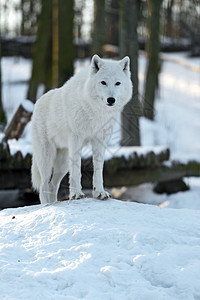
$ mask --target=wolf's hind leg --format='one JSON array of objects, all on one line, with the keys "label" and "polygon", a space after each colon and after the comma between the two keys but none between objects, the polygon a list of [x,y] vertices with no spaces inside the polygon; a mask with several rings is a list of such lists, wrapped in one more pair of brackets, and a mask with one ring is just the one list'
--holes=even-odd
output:
[{"label": "wolf's hind leg", "polygon": [[52,176],[50,183],[52,186],[53,190],[55,194],[56,200],[57,198],[57,196],[60,185],[60,183],[63,178],[68,171],[69,170],[68,157],[68,150],[66,149],[57,149],[56,153],[56,157],[54,162]]},{"label": "wolf's hind leg", "polygon": [[53,166],[55,158],[56,151],[55,147],[47,142],[43,142],[43,143],[40,149],[40,155],[36,155],[38,156],[36,158],[39,171],[41,177],[41,181],[39,194],[40,200],[42,204],[51,203],[55,202],[57,200],[56,199],[53,187],[51,183]]}]

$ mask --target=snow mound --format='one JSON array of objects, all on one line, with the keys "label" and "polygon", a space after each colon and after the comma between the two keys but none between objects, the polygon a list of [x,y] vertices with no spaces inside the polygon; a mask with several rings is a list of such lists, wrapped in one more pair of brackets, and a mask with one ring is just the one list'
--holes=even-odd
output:
[{"label": "snow mound", "polygon": [[102,201],[90,199],[68,202],[59,202],[53,205],[44,205],[4,210],[0,212],[1,225],[0,238],[0,283],[1,299],[53,299],[59,300],[63,299],[74,300],[78,299],[93,300],[116,300],[177,299],[200,299],[200,211],[167,209],[158,207],[114,200]]}]

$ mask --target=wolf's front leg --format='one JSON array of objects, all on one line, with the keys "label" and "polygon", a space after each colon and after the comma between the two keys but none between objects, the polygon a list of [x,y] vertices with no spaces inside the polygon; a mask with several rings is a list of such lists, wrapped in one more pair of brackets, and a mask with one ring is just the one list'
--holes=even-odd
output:
[{"label": "wolf's front leg", "polygon": [[93,178],[93,197],[96,198],[104,200],[108,199],[110,196],[110,194],[104,190],[103,183],[103,167],[104,161],[105,147],[102,141],[96,139],[92,142],[93,158],[93,165],[94,169]]},{"label": "wolf's front leg", "polygon": [[82,144],[82,140],[77,136],[71,136],[69,140],[69,174],[70,172],[69,180],[70,188],[69,197],[72,201],[72,199],[77,199],[84,198],[85,196],[83,192],[82,193],[81,178],[81,156]]}]

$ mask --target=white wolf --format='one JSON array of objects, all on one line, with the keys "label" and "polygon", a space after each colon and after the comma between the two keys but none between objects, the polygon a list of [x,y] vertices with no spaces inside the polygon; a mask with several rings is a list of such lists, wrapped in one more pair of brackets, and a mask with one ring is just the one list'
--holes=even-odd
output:
[{"label": "white wolf", "polygon": [[121,112],[123,108],[131,98],[132,94],[132,83],[130,77],[130,61],[128,56],[119,61],[105,59],[101,59],[98,55],[93,55],[90,66],[75,75],[60,88],[54,89],[46,93],[36,102],[33,115],[31,132],[33,149],[32,172],[32,182],[33,186],[39,193],[41,204],[57,202],[57,194],[61,180],[68,171],[70,175],[69,180],[70,187],[69,194],[70,199],[78,199],[84,197],[81,185],[81,149],[86,143],[90,142],[92,146],[93,156],[93,166],[94,170],[93,179],[93,197],[101,199],[107,199],[110,195],[104,190],[102,173],[104,160],[104,155],[111,128],[116,117],[116,113]]}]

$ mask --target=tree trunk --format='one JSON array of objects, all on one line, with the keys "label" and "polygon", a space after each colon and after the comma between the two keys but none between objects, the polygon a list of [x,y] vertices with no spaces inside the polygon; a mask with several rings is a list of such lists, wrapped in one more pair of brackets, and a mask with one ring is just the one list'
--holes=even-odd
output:
[{"label": "tree trunk", "polygon": [[52,0],[52,87],[56,88],[57,86],[58,88],[58,79],[59,71],[58,67],[59,51],[59,37],[58,18],[58,0]]},{"label": "tree trunk", "polygon": [[95,0],[94,3],[94,23],[93,42],[93,53],[95,53],[101,56],[102,56],[103,53],[102,48],[106,41],[106,32],[105,27],[106,29],[105,20],[105,0]]},{"label": "tree trunk", "polygon": [[123,57],[127,54],[130,58],[131,62],[131,77],[133,84],[133,96],[131,100],[125,107],[123,111],[121,119],[122,124],[121,133],[122,131],[121,146],[131,146],[140,145],[139,119],[140,114],[141,116],[141,111],[138,94],[138,38],[137,33],[138,17],[139,5],[137,0],[121,0],[120,5],[120,56]]},{"label": "tree trunk", "polygon": [[16,139],[18,140],[21,136],[27,123],[30,121],[32,114],[34,106],[33,103],[28,100],[24,100],[19,106],[17,110],[12,118],[10,122],[6,127],[4,132],[5,134],[6,140],[11,139]]},{"label": "tree trunk", "polygon": [[5,112],[4,112],[2,100],[2,85],[1,70],[1,41],[0,43],[0,123],[5,124],[6,122]]},{"label": "tree trunk", "polygon": [[[49,74],[51,67],[51,62],[50,64],[51,58],[51,20],[52,4],[52,0],[42,0],[42,10],[39,22],[37,37],[37,39],[34,50],[33,60],[32,73],[31,78],[29,83],[29,87],[28,91],[27,98],[34,102],[36,101],[38,86],[46,81],[46,88],[50,86],[49,82],[51,82],[51,74]],[[44,79],[48,77],[48,79]]]},{"label": "tree trunk", "polygon": [[120,5],[119,0],[111,0],[109,5],[106,11],[106,32],[107,40],[109,41],[108,43],[112,45],[119,46],[119,3]]},{"label": "tree trunk", "polygon": [[173,10],[174,0],[170,0],[169,2],[168,0],[167,7],[167,14],[166,18],[167,22],[166,27],[166,36],[171,37],[173,37],[173,26],[172,22],[173,22],[172,18],[172,14]]},{"label": "tree trunk", "polygon": [[21,24],[20,33],[22,35],[26,34],[25,33],[24,24],[25,26],[25,20],[24,5],[24,0],[21,0],[20,4],[21,16],[22,19],[21,22],[20,26]]},{"label": "tree trunk", "polygon": [[28,97],[26,97],[34,102],[36,99],[38,86],[42,83],[45,85],[45,91],[47,91],[53,87],[58,87],[64,84],[73,74],[74,49],[73,40],[73,25],[74,13],[73,8],[74,4],[74,0],[43,0],[42,5],[42,11],[38,29],[38,33],[33,61],[32,75],[29,86]]},{"label": "tree trunk", "polygon": [[58,85],[60,86],[62,85],[73,75],[74,71],[74,42],[73,44],[74,37],[73,33],[74,23],[73,25],[74,17],[74,0],[59,0],[59,55],[59,72]]},{"label": "tree trunk", "polygon": [[158,86],[159,63],[159,38],[160,16],[160,11],[162,0],[148,0],[148,6],[149,12],[148,29],[149,35],[147,43],[147,52],[148,62],[146,74],[146,80],[145,91],[143,112],[145,117],[151,120],[155,119],[154,118],[154,102],[156,89]]}]

